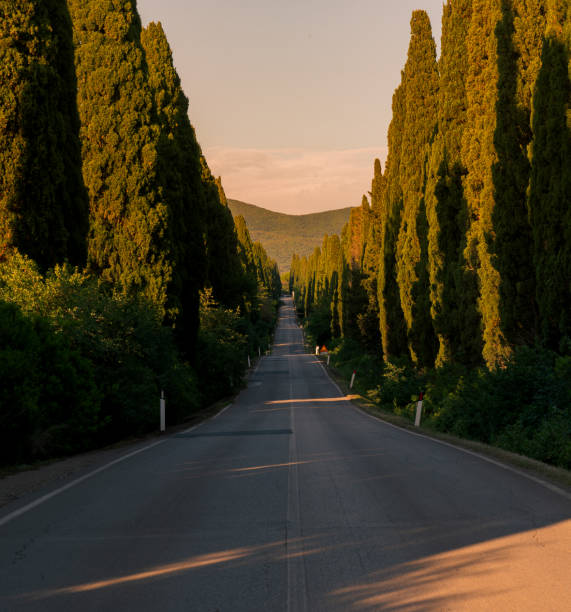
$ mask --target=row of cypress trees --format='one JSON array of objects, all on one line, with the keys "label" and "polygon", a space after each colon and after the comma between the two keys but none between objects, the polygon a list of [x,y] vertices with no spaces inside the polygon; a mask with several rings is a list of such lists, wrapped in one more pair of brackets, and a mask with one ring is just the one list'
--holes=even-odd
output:
[{"label": "row of cypress trees", "polygon": [[279,296],[279,272],[260,244],[243,246],[248,231],[239,224],[237,232],[219,179],[212,176],[188,117],[188,102],[173,64],[172,53],[160,22],[143,29],[134,0],[44,0],[6,1],[0,5],[0,262],[9,260],[16,251],[32,258],[44,272],[63,261],[86,269],[104,285],[128,295],[141,295],[158,308],[167,324],[173,326],[180,348],[190,358],[196,345],[199,311],[199,290],[211,286],[213,298],[225,306],[247,312],[257,306],[258,284],[275,298]]},{"label": "row of cypress trees", "polygon": [[388,133],[388,154],[383,172],[379,160],[375,160],[370,200],[354,210],[340,240],[342,258],[325,248],[337,238],[326,237],[323,247],[308,258],[293,257],[290,284],[307,316],[312,310],[329,308],[329,334],[354,335],[376,350],[381,349],[385,360],[406,355],[421,368],[454,363],[472,366],[484,363],[492,369],[507,362],[516,346],[540,343],[551,350],[568,352],[571,340],[571,135],[570,110],[571,4],[566,0],[448,0],[443,7],[441,53],[438,61],[429,19],[424,11],[413,12],[407,60],[393,98],[393,114]]}]

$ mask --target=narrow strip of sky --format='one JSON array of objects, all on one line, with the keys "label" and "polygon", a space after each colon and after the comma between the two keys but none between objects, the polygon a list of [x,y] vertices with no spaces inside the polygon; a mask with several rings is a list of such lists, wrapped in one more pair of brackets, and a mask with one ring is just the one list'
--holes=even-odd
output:
[{"label": "narrow strip of sky", "polygon": [[172,48],[175,63],[190,103],[190,117],[214,174],[221,174],[227,195],[281,212],[302,213],[360,204],[361,195],[370,189],[374,157],[386,158],[386,135],[391,116],[391,99],[403,68],[410,36],[409,20],[413,9],[425,9],[431,17],[435,38],[439,42],[442,0],[402,0],[397,3],[374,0],[240,0],[211,0],[204,2],[181,0],[138,0],[138,7],[144,24],[161,20]]}]

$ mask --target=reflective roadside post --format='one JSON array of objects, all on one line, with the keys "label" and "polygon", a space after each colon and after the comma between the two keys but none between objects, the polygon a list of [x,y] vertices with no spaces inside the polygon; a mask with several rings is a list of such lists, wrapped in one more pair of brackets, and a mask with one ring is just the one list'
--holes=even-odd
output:
[{"label": "reflective roadside post", "polygon": [[420,426],[422,410],[423,402],[423,393],[421,390],[419,397],[419,399],[417,403],[416,414],[415,423],[415,427],[419,427]]},{"label": "reflective roadside post", "polygon": [[164,433],[166,426],[165,420],[166,422],[165,413],[165,403],[166,405],[165,399],[164,390],[161,390],[160,405],[160,431]]}]

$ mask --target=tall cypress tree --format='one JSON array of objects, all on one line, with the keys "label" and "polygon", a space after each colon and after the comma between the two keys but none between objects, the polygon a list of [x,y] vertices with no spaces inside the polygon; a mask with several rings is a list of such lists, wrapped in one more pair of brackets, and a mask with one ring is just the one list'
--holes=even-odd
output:
[{"label": "tall cypress tree", "polygon": [[416,220],[416,230],[420,248],[419,259],[416,268],[417,279],[412,288],[413,305],[412,310],[412,325],[408,335],[417,359],[417,364],[421,367],[433,367],[438,348],[438,342],[433,327],[430,309],[430,290],[428,256],[428,223],[424,198],[421,198]]},{"label": "tall cypress tree", "polygon": [[531,343],[535,337],[536,315],[534,288],[534,273],[531,248],[531,227],[529,223],[527,207],[527,195],[530,167],[528,159],[528,148],[532,135],[530,122],[531,106],[530,92],[535,82],[540,50],[540,46],[535,47],[545,27],[542,6],[537,2],[502,0],[502,18],[497,25],[496,34],[498,49],[498,97],[496,107],[497,120],[494,141],[498,159],[492,168],[495,196],[495,204],[492,215],[494,234],[489,241],[494,264],[500,275],[500,314],[502,331],[510,345]]},{"label": "tall cypress tree", "polygon": [[376,353],[382,350],[380,330],[378,295],[378,272],[381,238],[381,219],[384,215],[382,211],[386,204],[387,181],[383,175],[380,160],[375,158],[374,165],[374,171],[371,188],[371,209],[369,226],[365,244],[362,269],[363,277],[363,287],[367,297],[367,301],[365,311],[359,315],[358,320],[359,329],[365,346],[372,352]]},{"label": "tall cypress tree", "polygon": [[536,296],[539,309],[541,336],[546,345],[555,350],[569,351],[571,335],[571,317],[568,312],[571,301],[571,209],[569,205],[571,190],[571,120],[568,112],[571,107],[570,53],[571,43],[570,4],[563,0],[550,0],[546,34],[542,49],[541,68],[537,79],[533,101],[533,125],[532,162],[529,201],[529,211],[533,234],[533,257],[536,275]]},{"label": "tall cypress tree", "polygon": [[205,197],[204,237],[206,248],[206,260],[207,264],[206,283],[212,287],[214,296],[217,301],[228,307],[233,308],[241,307],[243,312],[247,312],[244,296],[246,281],[238,254],[238,242],[234,223],[220,179],[214,179],[205,159],[202,155],[201,159],[202,175],[202,181]]},{"label": "tall cypress tree", "polygon": [[380,246],[377,284],[379,311],[379,320],[382,343],[383,356],[386,361],[391,357],[401,355],[407,350],[406,325],[402,308],[396,276],[396,249],[398,233],[401,221],[402,203],[403,195],[400,180],[402,141],[405,118],[405,92],[404,79],[394,93],[392,103],[392,117],[388,132],[388,152],[385,168],[386,188],[384,205],[379,207],[380,221]]},{"label": "tall cypress tree", "polygon": [[74,31],[76,69],[78,77],[78,105],[81,122],[83,172],[90,199],[90,226],[88,252],[89,267],[97,275],[130,293],[141,293],[161,307],[165,307],[174,258],[168,233],[169,213],[167,203],[162,200],[159,187],[158,143],[160,133],[141,42],[141,25],[135,2],[131,0],[68,0]]},{"label": "tall cypress tree", "polygon": [[491,168],[499,161],[494,142],[496,127],[496,107],[498,100],[498,56],[495,29],[502,16],[500,0],[474,0],[471,20],[466,43],[469,67],[466,81],[467,111],[467,125],[462,137],[462,158],[467,170],[464,187],[468,210],[469,225],[465,255],[468,268],[477,270],[480,296],[478,302],[482,318],[483,334],[483,357],[490,368],[505,362],[512,352],[501,328],[500,299],[500,275],[494,264],[490,245],[494,239],[493,213],[495,202],[495,195]]},{"label": "tall cypress tree", "polygon": [[363,271],[363,260],[365,253],[367,237],[371,223],[371,211],[367,196],[363,195],[361,207],[352,209],[348,223],[344,227],[342,233],[343,255],[346,263],[344,292],[343,296],[344,304],[344,335],[352,337],[363,342],[359,322],[359,318],[367,308],[368,300],[364,284],[366,276]]},{"label": "tall cypress tree", "polygon": [[181,88],[180,79],[173,64],[172,53],[161,24],[150,23],[142,32],[141,38],[149,75],[149,84],[153,93],[158,119],[160,135],[157,147],[158,153],[159,179],[164,199],[168,207],[168,235],[173,257],[173,275],[168,289],[170,306],[174,312],[172,318],[181,346],[188,352],[194,345],[198,325],[199,291],[204,284],[206,267],[203,236],[202,220],[205,210],[204,193],[201,176],[202,170],[200,161],[201,151],[188,116],[188,100]]},{"label": "tall cypress tree", "polygon": [[[397,278],[402,308],[408,331],[413,326],[413,286],[418,278],[416,267],[420,259],[420,246],[416,228],[416,221],[424,187],[424,162],[437,120],[437,106],[438,76],[436,60],[436,49],[428,16],[425,11],[414,11],[411,20],[411,38],[403,78],[406,95],[405,100],[405,120],[403,126],[402,145],[400,169],[400,181],[403,197],[403,212],[397,245]],[[415,348],[410,344],[411,357],[416,360]]]},{"label": "tall cypress tree", "polygon": [[28,255],[44,269],[66,260],[77,265],[85,264],[88,215],[87,196],[81,174],[81,162],[71,21],[65,2],[61,0],[46,0],[42,2],[5,0],[0,7],[0,258],[7,256],[13,247]]},{"label": "tall cypress tree", "polygon": [[431,147],[428,162],[425,202],[429,226],[428,237],[428,257],[431,311],[438,342],[437,366],[455,360],[470,365],[480,362],[482,349],[481,342],[480,316],[476,309],[478,292],[476,271],[467,267],[464,256],[467,216],[462,180],[466,173],[461,154],[461,142],[466,123],[466,77],[468,70],[466,38],[472,10],[472,0],[450,0],[443,6],[441,53],[439,63],[438,130]]}]

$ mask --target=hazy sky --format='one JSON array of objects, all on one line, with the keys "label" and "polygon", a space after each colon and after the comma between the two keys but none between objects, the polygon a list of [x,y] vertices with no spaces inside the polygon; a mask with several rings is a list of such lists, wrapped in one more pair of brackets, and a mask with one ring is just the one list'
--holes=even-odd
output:
[{"label": "hazy sky", "polygon": [[281,212],[300,214],[360,204],[362,195],[370,189],[375,156],[384,164],[386,156],[386,135],[391,116],[391,100],[405,62],[410,35],[410,16],[414,9],[425,9],[429,14],[438,45],[443,0],[173,0],[137,0],[144,26],[150,21],[161,21],[173,50],[174,60],[190,103],[190,118],[214,175],[221,175],[227,196]]}]

